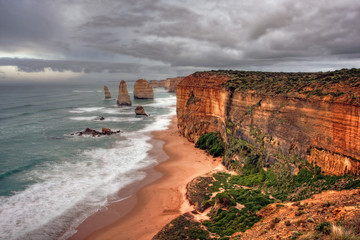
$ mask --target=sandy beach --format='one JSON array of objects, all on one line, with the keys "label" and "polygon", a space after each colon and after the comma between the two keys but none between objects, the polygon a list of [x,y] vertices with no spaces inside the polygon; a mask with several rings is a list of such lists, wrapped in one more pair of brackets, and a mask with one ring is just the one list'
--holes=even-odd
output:
[{"label": "sandy beach", "polygon": [[[177,130],[177,126],[176,117],[174,117],[171,124],[167,130],[154,132],[152,133],[153,137],[152,143],[154,147],[148,154],[159,159],[161,163],[154,168],[147,170],[148,177],[140,185],[134,186],[130,186],[122,191],[138,191],[133,196],[121,202],[110,205],[107,210],[93,215],[80,225],[76,234],[69,239],[117,239],[148,240],[152,238],[159,230],[173,219],[183,213],[194,209],[188,203],[185,196],[186,190],[186,184],[196,177],[209,172],[217,168],[222,168],[220,160],[208,155],[203,151],[194,147],[194,144],[189,142],[184,137],[180,136]],[[164,151],[161,151],[161,146]]]}]

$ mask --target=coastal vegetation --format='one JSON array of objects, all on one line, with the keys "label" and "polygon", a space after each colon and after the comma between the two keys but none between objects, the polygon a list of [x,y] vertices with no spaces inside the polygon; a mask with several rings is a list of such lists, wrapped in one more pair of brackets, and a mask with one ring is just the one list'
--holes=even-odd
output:
[{"label": "coastal vegetation", "polygon": [[296,73],[263,72],[247,71],[220,70],[211,72],[214,72],[228,75],[233,79],[224,83],[224,87],[230,90],[252,90],[259,94],[283,95],[288,96],[303,96],[307,98],[314,96],[323,97],[328,96],[334,99],[340,97],[344,97],[352,104],[360,105],[360,98],[359,91],[355,91],[360,87],[360,69],[352,69],[345,69],[329,72],[304,73],[300,72]]},{"label": "coastal vegetation", "polygon": [[219,132],[213,133],[215,132],[211,132],[201,136],[197,142],[196,141],[195,147],[199,147],[200,149],[207,150],[209,154],[215,157],[222,156],[224,153],[224,143]]},{"label": "coastal vegetation", "polygon": [[[200,215],[198,229],[209,233],[206,239],[237,239],[256,228],[252,234],[266,238],[268,233],[275,234],[277,227],[290,239],[360,239],[360,230],[349,225],[357,226],[356,218],[360,215],[357,196],[360,187],[359,162],[356,145],[347,152],[340,150],[348,145],[344,140],[346,135],[357,141],[358,125],[351,120],[343,123],[341,119],[357,119],[357,110],[360,103],[360,69],[345,69],[332,72],[308,73],[281,73],[222,70],[193,74],[188,79],[189,88],[184,83],[179,90],[180,102],[184,106],[183,111],[179,108],[179,131],[190,140],[197,140],[196,146],[214,156],[223,156],[222,161],[228,171],[208,174],[194,179],[187,185],[187,199],[196,208],[191,214],[195,216]],[[212,87],[209,91],[204,90],[209,82]],[[315,112],[321,112],[322,117],[317,118]],[[217,129],[218,132],[208,132],[207,129]],[[222,93],[222,98],[213,100]],[[336,170],[333,166],[342,166]],[[193,126],[204,126],[197,129]],[[312,197],[318,200],[312,202]],[[331,146],[336,144],[336,149]]]},{"label": "coastal vegetation", "polygon": [[[314,166],[303,161],[297,156],[278,155],[281,160],[270,166],[266,161],[266,144],[272,141],[272,137],[255,128],[251,128],[251,135],[254,139],[252,143],[232,136],[230,129],[227,133],[227,145],[219,133],[208,133],[201,136],[195,146],[210,152],[214,148],[222,148],[221,152],[224,157],[224,164],[233,172],[219,172],[196,178],[187,185],[187,197],[190,203],[197,209],[191,214],[195,215],[206,212],[208,219],[200,222],[183,215],[174,220],[159,233],[155,239],[179,239],[174,236],[187,236],[181,239],[241,239],[240,235],[262,219],[258,212],[270,204],[276,203],[276,208],[280,210],[287,202],[292,202],[296,205],[295,217],[300,218],[305,215],[315,227],[309,228],[307,233],[293,231],[290,239],[297,239],[302,235],[311,237],[303,239],[313,239],[329,237],[335,234],[342,234],[358,237],[360,233],[354,226],[350,232],[339,223],[317,223],[313,218],[308,217],[307,204],[303,205],[299,202],[325,190],[339,190],[360,188],[360,178],[352,175],[332,176],[322,174],[319,166]],[[281,222],[281,218],[277,217],[271,220],[270,226],[274,227]],[[328,202],[322,203],[321,208],[329,208],[332,203]],[[299,171],[294,175],[291,163],[298,167]],[[286,221],[285,225],[291,228],[293,223]],[[350,221],[343,221],[344,226],[350,225]],[[232,127],[232,122],[227,122],[228,129]],[[230,160],[236,154],[238,161]],[[337,232],[343,229],[342,233]]]}]

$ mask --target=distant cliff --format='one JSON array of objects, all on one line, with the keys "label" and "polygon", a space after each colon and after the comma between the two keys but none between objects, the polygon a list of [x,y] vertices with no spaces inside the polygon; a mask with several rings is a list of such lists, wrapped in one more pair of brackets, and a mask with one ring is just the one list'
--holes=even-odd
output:
[{"label": "distant cliff", "polygon": [[185,77],[177,77],[173,78],[168,78],[165,80],[158,80],[160,81],[155,80],[151,80],[149,83],[153,88],[162,87],[166,89],[170,92],[176,92],[177,86],[184,78]]},{"label": "distant cliff", "polygon": [[[191,141],[197,141],[200,136],[207,132],[219,131],[226,142],[230,144],[230,137],[246,141],[259,148],[263,147],[266,153],[265,159],[268,164],[281,161],[285,158],[293,158],[297,157],[320,166],[324,173],[339,175],[348,173],[360,175],[360,70],[356,69],[344,70],[321,73],[279,73],[228,71],[197,72],[185,78],[177,87],[177,105],[178,127],[180,132]],[[231,155],[226,161],[239,161],[237,149],[232,149]],[[296,165],[294,160],[291,164]]]}]

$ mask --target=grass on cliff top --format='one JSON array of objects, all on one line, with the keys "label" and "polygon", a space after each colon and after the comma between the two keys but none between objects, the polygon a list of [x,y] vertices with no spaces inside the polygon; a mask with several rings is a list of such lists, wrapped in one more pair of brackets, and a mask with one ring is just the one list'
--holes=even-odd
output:
[{"label": "grass on cliff top", "polygon": [[243,71],[224,70],[212,71],[217,73],[229,75],[233,79],[224,84],[227,89],[234,90],[253,90],[258,93],[278,95],[309,97],[314,96],[323,97],[327,96],[333,99],[340,97],[342,97],[344,101],[353,104],[360,104],[360,69],[344,69],[330,72],[303,73],[267,72]]}]

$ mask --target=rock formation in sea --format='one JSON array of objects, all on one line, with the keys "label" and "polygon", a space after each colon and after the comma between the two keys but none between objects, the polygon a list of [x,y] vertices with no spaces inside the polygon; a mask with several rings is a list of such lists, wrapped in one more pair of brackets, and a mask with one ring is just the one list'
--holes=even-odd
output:
[{"label": "rock formation in sea", "polygon": [[154,98],[154,94],[153,89],[149,83],[144,79],[140,79],[138,80],[137,80],[134,86],[134,98],[137,99],[152,99]]},{"label": "rock formation in sea", "polygon": [[132,104],[130,97],[128,93],[126,82],[123,79],[120,83],[119,88],[119,93],[117,101],[117,104],[120,106],[131,106]]},{"label": "rock formation in sea", "polygon": [[140,115],[141,117],[141,115],[148,116],[145,111],[143,107],[141,106],[137,106],[135,110],[136,115]]},{"label": "rock formation in sea", "polygon": [[77,132],[70,135],[74,135],[82,136],[86,135],[90,135],[94,137],[98,136],[109,135],[117,134],[121,132],[120,130],[114,131],[108,128],[105,128],[103,127],[101,132],[90,128],[87,128],[83,131]]},{"label": "rock formation in sea", "polygon": [[[197,141],[202,134],[209,132],[219,132],[224,140],[228,142],[232,139],[240,139],[264,150],[266,155],[265,160],[270,164],[283,161],[285,158],[305,160],[321,168],[322,173],[335,175],[350,174],[360,175],[360,90],[359,86],[360,78],[360,69],[347,69],[333,72],[317,73],[278,73],[223,71],[199,72],[186,77],[177,87],[177,107],[178,127],[180,132],[191,141]],[[235,151],[230,154],[225,162],[239,161],[239,154]],[[295,162],[288,166],[295,171]]]},{"label": "rock formation in sea", "polygon": [[111,99],[111,95],[107,86],[104,86],[105,99]]}]

